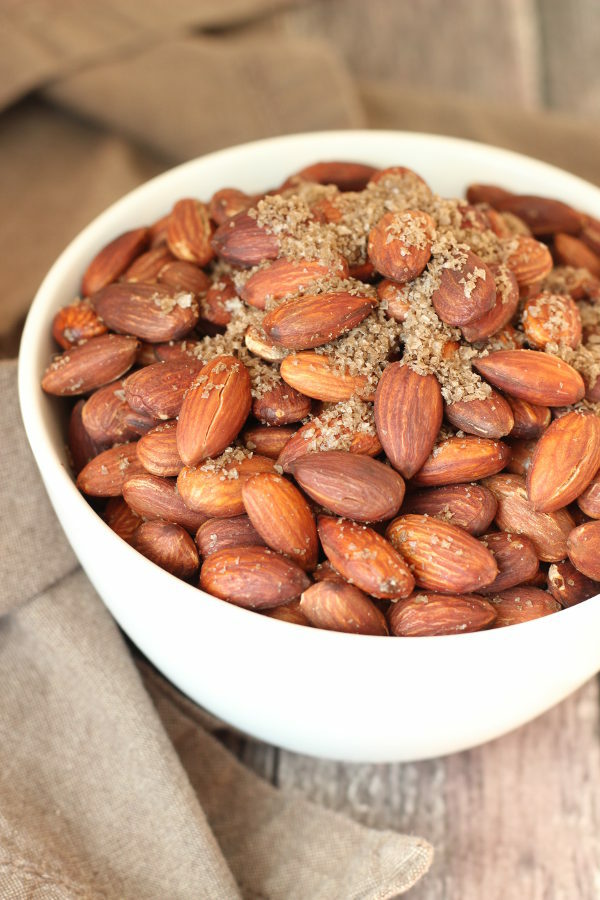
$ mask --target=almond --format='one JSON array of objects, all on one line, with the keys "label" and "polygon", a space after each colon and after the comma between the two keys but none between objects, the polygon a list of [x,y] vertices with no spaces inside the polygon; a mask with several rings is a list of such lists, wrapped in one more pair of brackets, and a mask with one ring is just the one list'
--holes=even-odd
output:
[{"label": "almond", "polygon": [[285,302],[267,314],[262,323],[265,333],[274,341],[287,349],[294,350],[311,349],[328,343],[351,330],[363,321],[377,305],[377,300],[370,296],[352,294],[341,291],[339,292],[327,292],[313,295],[309,294]]},{"label": "almond", "polygon": [[325,560],[317,566],[311,574],[315,582],[326,581],[332,581],[338,583],[346,583],[346,581],[340,573],[335,570],[329,560]]},{"label": "almond", "polygon": [[465,483],[478,480],[501,471],[506,465],[510,457],[510,448],[502,442],[468,435],[464,437],[450,437],[435,445],[432,453],[411,481],[420,486],[434,486]]},{"label": "almond", "polygon": [[549,566],[547,581],[548,589],[556,601],[564,608],[573,606],[600,593],[600,583],[587,577],[577,570],[568,559]]},{"label": "almond", "polygon": [[160,285],[140,283],[111,284],[94,294],[92,300],[94,307],[109,328],[119,333],[132,334],[144,340],[157,343],[182,338],[192,330],[198,320],[199,313],[197,303],[192,294],[188,292],[178,292]]},{"label": "almond", "polygon": [[134,533],[130,541],[132,547],[157,565],[179,578],[187,581],[191,580],[198,570],[199,562],[197,550],[191,537],[183,528],[175,524],[159,521],[149,521],[141,523]]},{"label": "almond", "polygon": [[52,334],[57,343],[64,349],[68,349],[86,340],[106,333],[108,329],[92,307],[88,300],[76,300],[75,302],[58,310],[54,317],[52,325]]},{"label": "almond", "polygon": [[339,262],[333,265],[320,260],[304,260],[298,261],[281,258],[258,270],[248,278],[241,290],[240,295],[246,303],[259,309],[265,309],[267,301],[277,302],[311,286],[315,281],[336,276],[342,278],[348,276],[348,264],[341,256]]},{"label": "almond", "polygon": [[280,373],[284,381],[301,393],[312,398],[328,402],[338,402],[349,399],[355,395],[360,394],[366,388],[367,380],[365,376],[354,376],[337,368],[326,356],[312,352],[302,352],[285,357],[281,364]]},{"label": "almond", "polygon": [[177,476],[184,465],[177,451],[177,439],[176,434],[177,424],[176,419],[156,426],[141,437],[137,444],[137,456],[144,469],[150,473],[161,476]]},{"label": "almond", "polygon": [[408,209],[398,213],[388,212],[370,229],[368,240],[368,255],[376,270],[385,277],[392,278],[395,282],[403,283],[412,281],[422,273],[431,256],[431,245],[435,229],[434,220],[424,211]]},{"label": "almond", "polygon": [[497,511],[497,501],[491,491],[481,485],[475,484],[457,484],[443,486],[407,495],[402,508],[402,514],[409,513],[433,516],[450,522],[454,525],[459,526],[475,536],[482,534],[493,521]]},{"label": "almond", "polygon": [[410,284],[400,284],[388,279],[383,279],[377,286],[377,295],[379,299],[381,308],[385,310],[388,317],[400,322],[404,321],[411,307],[408,294],[410,289]]},{"label": "almond", "polygon": [[293,476],[307,494],[316,502],[338,515],[365,522],[389,519],[399,510],[404,494],[404,482],[398,473],[381,463],[368,457],[344,451],[323,451],[303,456],[293,461],[289,467]]},{"label": "almond", "polygon": [[517,281],[515,276],[506,266],[490,265],[489,268],[495,280],[496,286],[496,295],[494,303],[488,312],[461,327],[464,338],[471,342],[484,340],[499,331],[511,321],[517,310],[519,299],[519,290]]},{"label": "almond", "polygon": [[537,575],[539,568],[539,563],[535,548],[531,540],[523,535],[515,535],[505,532],[496,532],[485,535],[480,541],[493,555],[498,568],[498,574],[495,580],[489,585],[481,589],[486,593],[496,593],[529,581]]},{"label": "almond", "polygon": [[121,495],[124,482],[133,476],[145,472],[138,460],[135,443],[123,443],[102,452],[91,460],[79,473],[77,477],[77,487],[84,493],[90,496],[105,497],[113,497]]},{"label": "almond", "polygon": [[549,406],[562,406],[571,405],[584,397],[585,386],[580,374],[569,365],[558,358],[539,351],[519,349],[492,352],[488,356],[474,361],[473,365],[492,385],[515,397],[536,405]]},{"label": "almond", "polygon": [[514,425],[514,418],[510,405],[498,392],[492,391],[489,397],[482,400],[459,401],[446,405],[445,410],[446,419],[456,428],[470,434],[487,438],[496,439],[500,438],[511,433]]},{"label": "almond", "polygon": [[265,610],[263,614],[268,617],[296,625],[300,625],[310,627],[311,623],[300,609],[300,601],[294,599],[293,601],[271,609]]},{"label": "almond", "polygon": [[534,620],[555,612],[560,609],[560,604],[547,592],[534,587],[520,585],[503,591],[488,598],[497,612],[497,617],[493,627],[498,628]]},{"label": "almond", "polygon": [[479,256],[470,251],[456,251],[455,255],[442,268],[438,286],[433,293],[431,299],[436,312],[442,321],[450,325],[463,326],[480,319],[493,308],[496,302],[496,284],[492,272]]},{"label": "almond", "polygon": [[421,467],[431,452],[442,422],[443,406],[439,383],[434,375],[420,375],[398,361],[386,367],[379,381],[375,396],[374,411],[378,437],[391,463],[406,478],[412,477]]},{"label": "almond", "polygon": [[186,529],[195,533],[207,518],[203,515],[188,508],[177,491],[175,480],[161,477],[150,474],[140,474],[127,479],[123,485],[123,497],[133,511],[146,519],[161,519],[181,526]]},{"label": "almond", "polygon": [[531,195],[524,195],[512,194],[507,196],[497,198],[494,205],[497,210],[509,212],[517,216],[524,221],[534,236],[548,236],[557,232],[578,233],[581,227],[581,217],[572,207],[558,200]]},{"label": "almond", "polygon": [[312,405],[311,399],[282,381],[259,397],[255,397],[252,403],[252,413],[259,421],[269,425],[285,425],[301,421],[310,414]]},{"label": "almond", "polygon": [[278,236],[269,232],[257,224],[257,220],[243,211],[229,219],[217,228],[212,237],[212,246],[217,255],[223,260],[235,266],[246,267],[251,267],[267,260],[276,259],[279,254],[279,248],[280,242]]},{"label": "almond", "polygon": [[231,356],[218,356],[205,365],[189,389],[181,407],[177,432],[177,446],[179,454],[186,465],[194,465],[207,457],[216,456],[229,446],[239,433],[250,411],[252,401],[249,372],[241,361]]},{"label": "almond", "polygon": [[368,183],[375,184],[382,184],[385,186],[389,186],[391,191],[398,191],[400,185],[405,190],[410,187],[420,188],[427,187],[425,180],[418,174],[408,167],[402,166],[392,166],[374,172],[370,178]]},{"label": "almond", "polygon": [[486,203],[494,207],[505,198],[515,196],[510,192],[498,186],[485,184],[474,183],[468,186],[466,193],[467,200],[473,204],[482,203]]},{"label": "almond", "polygon": [[549,512],[562,508],[574,500],[585,490],[600,467],[600,419],[592,413],[570,412],[553,422],[538,441],[527,476],[527,487],[529,499],[535,511]]},{"label": "almond", "polygon": [[236,605],[253,609],[265,609],[283,604],[298,597],[310,584],[308,577],[300,567],[285,557],[266,548],[251,546],[222,549],[210,555],[203,563],[200,576],[200,587],[209,593]]},{"label": "almond", "polygon": [[166,246],[160,245],[138,256],[123,274],[123,280],[131,282],[152,282],[156,281],[160,272],[168,263],[173,261],[174,258]]},{"label": "almond", "polygon": [[336,161],[328,161],[313,164],[302,169],[291,178],[292,181],[302,180],[322,184],[334,184],[342,191],[362,191],[372,177],[377,171],[373,166],[354,162]]},{"label": "almond", "polygon": [[300,608],[311,624],[319,628],[347,633],[373,635],[388,635],[388,630],[385,618],[381,612],[362,591],[350,584],[340,584],[329,581],[324,581],[313,585],[303,592],[300,601]]},{"label": "almond", "polygon": [[600,521],[594,520],[585,523],[573,529],[569,535],[567,542],[568,557],[577,570],[587,577],[595,581],[600,581]]},{"label": "almond", "polygon": [[126,400],[122,381],[117,381],[95,391],[85,403],[81,412],[83,425],[94,441],[98,444],[111,444],[132,440],[151,429],[156,423],[153,416],[135,411],[129,405]]},{"label": "almond", "polygon": [[319,550],[317,532],[314,517],[308,504],[296,487],[279,475],[271,473],[261,473],[250,478],[242,485],[242,496],[246,512],[255,529],[270,548],[290,558],[304,569],[312,570],[317,563]]},{"label": "almond", "polygon": [[407,561],[413,573],[417,585],[428,590],[461,594],[481,589],[492,582],[499,572],[493,556],[479,541],[461,528],[443,521],[422,515],[407,514],[396,519],[387,527],[386,536]]},{"label": "almond", "polygon": [[551,412],[549,407],[532,404],[524,400],[509,395],[506,399],[512,410],[514,420],[514,424],[510,434],[511,438],[530,440],[537,440],[551,423]]},{"label": "almond", "polygon": [[149,228],[150,238],[149,244],[152,249],[166,244],[166,232],[169,218],[169,214],[166,214],[154,222]]},{"label": "almond", "polygon": [[543,244],[533,238],[526,235],[516,235],[503,240],[508,254],[506,264],[515,276],[520,288],[524,288],[538,284],[552,271],[553,261],[549,249]]},{"label": "almond", "polygon": [[285,426],[257,426],[245,429],[241,436],[241,439],[247,449],[272,459],[277,460],[287,444],[293,437],[297,433],[295,427]]},{"label": "almond", "polygon": [[574,525],[573,519],[566,509],[548,513],[539,512],[534,509],[528,499],[525,480],[522,476],[515,475],[499,474],[486,479],[485,484],[494,494],[498,502],[498,511],[496,517],[496,524],[501,530],[513,533],[527,535],[534,545],[538,558],[544,561],[555,562],[564,559],[567,554],[567,538]]},{"label": "almond", "polygon": [[580,510],[587,516],[593,519],[600,519],[600,472],[596,472],[594,476],[585,490],[577,497],[577,504]]},{"label": "almond", "polygon": [[123,383],[125,396],[130,408],[158,420],[175,418],[179,413],[186,393],[203,368],[201,361],[190,359],[185,361],[173,362],[158,362],[143,368],[129,375]]},{"label": "almond", "polygon": [[535,440],[529,441],[517,440],[510,443],[511,453],[511,457],[506,467],[506,471],[519,475],[526,476],[531,464],[537,443]]},{"label": "almond", "polygon": [[522,315],[522,325],[529,344],[534,348],[543,349],[550,343],[564,344],[575,349],[581,343],[582,333],[582,326],[581,317],[576,303],[568,296],[554,294],[548,291],[544,291],[525,300]]},{"label": "almond", "polygon": [[116,534],[124,540],[129,543],[136,529],[141,523],[140,517],[130,508],[122,497],[113,497],[107,503],[103,516],[105,522]]},{"label": "almond", "polygon": [[209,210],[210,218],[219,226],[237,214],[245,211],[251,207],[255,201],[255,197],[247,194],[240,190],[233,188],[224,188],[215,192],[212,197],[209,204]]},{"label": "almond", "polygon": [[83,344],[65,351],[53,360],[43,376],[41,388],[48,393],[60,396],[69,396],[86,393],[110,383],[121,377],[134,363],[139,343],[135,338],[110,334],[106,334],[89,339]]},{"label": "almond", "polygon": [[155,345],[156,361],[168,362],[181,361],[185,361],[190,359],[199,360],[202,356],[202,342],[194,340],[184,340],[180,341],[172,341]]},{"label": "almond", "polygon": [[486,599],[475,594],[450,596],[445,594],[419,592],[408,598],[393,605],[387,614],[391,634],[402,637],[444,635],[449,635],[483,630],[493,624],[496,618],[495,609]]},{"label": "almond", "polygon": [[82,419],[82,413],[85,402],[82,398],[73,407],[69,420],[67,445],[72,469],[76,476],[85,465],[106,448],[105,445],[99,444],[94,441],[84,426]]},{"label": "almond", "polygon": [[135,360],[135,366],[142,367],[153,364],[159,361],[156,351],[157,345],[145,342],[139,342],[139,346]]},{"label": "almond", "polygon": [[265,546],[265,542],[255,529],[247,515],[242,515],[230,518],[211,518],[205,521],[198,529],[196,535],[196,543],[201,556],[206,557],[220,550],[244,546]]},{"label": "almond", "polygon": [[596,278],[600,278],[600,256],[584,242],[578,238],[568,234],[559,233],[555,235],[554,250],[558,261],[564,265],[576,268],[584,268],[588,270],[590,274]]},{"label": "almond", "polygon": [[414,579],[402,555],[395,550],[389,542],[372,529],[348,520],[342,520],[326,516],[320,516],[318,522],[318,531],[324,551],[335,570],[349,582],[372,596],[384,599],[396,599],[408,596],[414,588]]},{"label": "almond", "polygon": [[184,467],[179,474],[177,483],[179,492],[187,506],[210,517],[232,517],[241,515],[245,512],[242,497],[242,488],[244,480],[259,472],[271,472],[274,468],[273,460],[256,455],[238,460],[234,458],[230,461],[227,454],[215,462],[219,465],[206,464],[196,467]]},{"label": "almond", "polygon": [[161,269],[158,276],[158,280],[162,285],[176,291],[188,292],[197,295],[203,295],[209,290],[211,283],[207,275],[195,264],[181,260],[176,260],[165,264]]},{"label": "almond", "polygon": [[[376,456],[381,452],[382,448],[377,436],[367,431],[350,432],[349,426],[345,425],[342,417],[328,422],[326,426],[322,425],[318,418],[313,418],[294,433],[279,455],[278,463],[287,473],[293,461],[303,455],[316,452],[340,441],[347,445],[348,452],[363,454],[369,456]],[[328,428],[332,436],[328,440],[327,433]]]},{"label": "almond", "polygon": [[179,259],[205,266],[212,259],[213,253],[211,245],[211,227],[208,209],[205,204],[195,199],[187,198],[178,201],[174,206],[169,216],[166,235],[168,247],[172,254]]},{"label": "almond", "polygon": [[87,268],[82,280],[82,295],[89,296],[117,279],[146,247],[149,241],[150,233],[148,228],[143,227],[132,230],[122,234],[110,242],[96,255]]},{"label": "almond", "polygon": [[232,303],[239,303],[235,286],[232,280],[226,276],[212,283],[204,296],[200,301],[200,324],[210,323],[220,327],[224,327],[231,322],[232,317],[231,313]]}]

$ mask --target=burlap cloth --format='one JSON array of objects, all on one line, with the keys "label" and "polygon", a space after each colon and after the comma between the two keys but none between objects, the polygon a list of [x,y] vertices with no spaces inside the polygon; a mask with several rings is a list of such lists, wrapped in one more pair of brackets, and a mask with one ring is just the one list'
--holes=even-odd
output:
[{"label": "burlap cloth", "polygon": [[[131,650],[77,564],[47,500],[24,436],[17,408],[15,363],[3,362],[0,367],[0,887],[0,898],[262,898],[386,898],[404,892],[427,870],[432,848],[420,838],[367,829],[304,801],[299,795],[279,792],[240,765],[212,733],[222,727],[176,691]],[[460,135],[518,149],[600,181],[600,128],[512,110],[489,110],[463,99],[427,96],[383,84],[355,84],[331,44],[288,34],[279,19],[286,0],[238,0],[234,2],[130,0],[4,2],[0,3],[0,150],[2,289],[0,296],[0,350],[5,357],[14,353],[23,316],[44,271],[75,233],[112,200],[169,165],[228,144],[272,134],[337,127],[394,127]]]}]

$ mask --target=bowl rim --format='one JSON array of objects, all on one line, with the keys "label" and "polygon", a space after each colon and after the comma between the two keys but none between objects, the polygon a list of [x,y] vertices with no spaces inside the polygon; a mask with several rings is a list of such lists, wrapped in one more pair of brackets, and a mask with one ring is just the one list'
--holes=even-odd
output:
[{"label": "bowl rim", "polygon": [[[372,141],[402,138],[425,143],[441,151],[450,144],[466,153],[492,153],[509,165],[534,165],[549,177],[558,176],[591,193],[600,208],[600,188],[561,168],[518,152],[475,141],[449,136],[410,131],[382,129],[355,129],[307,132],[266,138],[216,150],[170,168],[137,186],[104,209],[75,236],[57,257],[40,284],[27,315],[20,344],[18,360],[18,389],[21,414],[30,445],[39,468],[47,467],[44,475],[69,493],[81,514],[89,516],[90,525],[107,533],[107,539],[130,559],[133,565],[154,566],[153,578],[166,582],[164,586],[181,591],[191,600],[200,593],[204,602],[214,605],[214,613],[222,617],[224,625],[234,627],[245,622],[259,628],[293,628],[299,641],[324,641],[333,646],[360,638],[362,643],[378,641],[379,652],[395,654],[415,645],[413,638],[403,637],[381,643],[381,636],[358,635],[315,628],[303,628],[224,601],[172,576],[136,551],[114,533],[78,490],[71,474],[62,463],[42,420],[41,405],[49,399],[41,390],[38,372],[35,368],[36,349],[43,333],[38,322],[42,310],[58,307],[57,286],[64,268],[80,257],[80,248],[88,243],[89,238],[138,199],[169,182],[175,174],[195,173],[199,163],[226,159],[250,151],[257,152],[279,146],[282,150],[301,141],[350,144],[353,140]],[[504,628],[448,635],[421,636],[416,643],[420,647],[450,646],[452,641],[463,641],[456,646],[466,648],[466,642],[484,644],[503,640]],[[509,626],[511,634],[518,628],[520,634],[530,630],[556,627],[553,615]],[[558,610],[573,623],[578,617],[584,619],[586,604],[600,603],[599,594],[576,605]],[[339,160],[338,150],[344,149],[336,146],[335,151],[319,150],[319,160]]]}]

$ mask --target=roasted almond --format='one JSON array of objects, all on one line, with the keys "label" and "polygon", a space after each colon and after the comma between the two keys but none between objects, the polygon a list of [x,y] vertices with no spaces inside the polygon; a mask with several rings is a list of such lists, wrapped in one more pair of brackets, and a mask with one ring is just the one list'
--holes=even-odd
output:
[{"label": "roasted almond", "polygon": [[388,612],[388,619],[391,635],[405,637],[443,635],[449,635],[483,630],[493,624],[496,618],[495,609],[486,599],[475,594],[449,596],[445,594],[419,592],[393,605]]},{"label": "roasted almond", "polygon": [[311,398],[329,402],[339,402],[349,399],[355,395],[361,395],[367,384],[366,376],[354,375],[340,369],[324,355],[306,351],[288,356],[281,362],[280,373],[284,381],[301,393]]},{"label": "roasted almond", "polygon": [[292,462],[289,469],[304,491],[314,500],[337,515],[348,517],[362,522],[381,521],[391,518],[399,510],[404,494],[404,482],[399,474],[384,464],[365,456],[344,451],[322,451],[301,456]]},{"label": "roasted almond", "polygon": [[203,563],[200,576],[200,587],[209,593],[241,607],[256,609],[265,609],[280,605],[296,598],[309,586],[310,582],[304,571],[289,559],[266,548],[251,546],[222,549],[210,555]]},{"label": "roasted almond", "polygon": [[256,219],[243,211],[229,219],[217,228],[212,237],[212,248],[220,258],[234,266],[251,267],[267,260],[276,259],[279,254],[280,241],[278,236],[259,226]]},{"label": "roasted almond", "polygon": [[113,497],[108,501],[103,514],[104,521],[117,535],[129,543],[136,529],[141,523],[140,517],[130,508],[122,497]]},{"label": "roasted almond", "polygon": [[488,598],[496,610],[497,617],[493,627],[497,628],[534,620],[550,614],[560,610],[560,605],[549,593],[538,588],[521,585],[521,586],[510,588]]},{"label": "roasted almond", "polygon": [[544,291],[525,300],[522,315],[522,324],[524,332],[530,345],[537,349],[543,349],[550,343],[564,344],[575,349],[581,343],[582,333],[582,326],[581,317],[576,303],[568,296],[564,296]]},{"label": "roasted almond", "polygon": [[532,195],[511,194],[504,197],[498,197],[493,205],[497,210],[509,212],[517,216],[524,221],[534,236],[548,236],[557,232],[578,233],[581,227],[581,217],[572,207],[558,200]]},{"label": "roasted almond", "polygon": [[90,496],[107,497],[113,497],[121,495],[124,482],[135,475],[142,474],[144,470],[137,457],[136,443],[124,443],[113,447],[100,453],[84,466],[77,476],[77,487],[84,493]]},{"label": "roasted almond", "polygon": [[154,563],[177,577],[187,581],[191,580],[198,570],[199,560],[196,547],[191,537],[181,526],[167,522],[157,521],[142,522],[135,531],[130,541],[132,547]]},{"label": "roasted almond", "polygon": [[230,518],[211,518],[205,521],[198,529],[196,535],[196,541],[201,557],[207,557],[220,550],[244,546],[265,546],[265,542],[255,529],[247,515],[242,515]]},{"label": "roasted almond", "polygon": [[538,284],[551,272],[553,265],[552,255],[546,245],[527,235],[515,235],[503,240],[508,255],[505,263],[515,276],[520,288],[525,288]]},{"label": "roasted almond", "polygon": [[106,333],[108,329],[92,307],[88,300],[76,300],[75,302],[58,310],[53,320],[52,327],[52,335],[62,349],[68,349],[86,340]]},{"label": "roasted almond", "polygon": [[458,251],[442,268],[438,286],[433,293],[431,299],[436,312],[442,321],[450,325],[463,326],[480,319],[494,307],[497,295],[495,279],[492,272],[482,259],[471,251]]},{"label": "roasted almond", "polygon": [[83,344],[65,351],[53,360],[42,378],[42,389],[48,393],[60,396],[69,396],[87,393],[112,382],[121,377],[134,363],[139,342],[135,338],[110,334],[105,334],[88,340]]},{"label": "roasted almond", "polygon": [[484,545],[493,555],[498,568],[498,574],[495,580],[489,585],[481,590],[485,593],[496,593],[529,581],[537,575],[539,568],[539,563],[535,548],[531,540],[524,535],[517,535],[505,532],[493,532],[482,537],[481,541]]},{"label": "roasted almond", "polygon": [[385,310],[388,317],[400,322],[404,321],[411,307],[409,297],[410,284],[400,284],[389,279],[385,279],[378,283],[376,290],[380,303],[380,307]]},{"label": "roasted almond", "polygon": [[567,542],[568,555],[571,562],[580,573],[595,581],[600,581],[600,521],[594,520],[585,523],[575,528],[570,532]]},{"label": "roasted almond", "polygon": [[242,487],[242,496],[246,512],[256,530],[270,548],[289,557],[304,569],[312,570],[317,563],[319,550],[317,531],[313,514],[306,500],[294,485],[276,473],[260,473],[246,480]]},{"label": "roasted almond", "polygon": [[143,227],[123,233],[108,244],[96,255],[87,268],[82,280],[82,292],[83,296],[89,296],[117,279],[146,247],[149,241],[150,233],[149,228]]},{"label": "roasted almond", "polygon": [[548,589],[556,601],[564,608],[573,606],[600,593],[600,583],[587,577],[577,570],[568,559],[561,562],[552,564],[549,568],[547,578]]},{"label": "roasted almond", "polygon": [[559,233],[555,235],[554,246],[554,250],[557,260],[564,265],[576,268],[586,268],[593,277],[600,278],[600,256],[585,243],[578,238],[568,234]]},{"label": "roasted almond", "polygon": [[136,282],[140,281],[145,283],[156,281],[163,267],[175,259],[164,244],[151,249],[137,257],[122,276],[124,281]]},{"label": "roasted almond", "polygon": [[251,207],[255,201],[255,197],[247,194],[240,190],[233,188],[224,188],[215,192],[211,198],[209,205],[209,214],[211,219],[219,226],[237,214],[245,211]]},{"label": "roasted almond", "polygon": [[204,295],[210,288],[211,282],[207,275],[196,264],[182,260],[176,260],[166,263],[161,269],[158,276],[159,283],[176,291],[187,292],[197,295]]},{"label": "roasted almond", "polygon": [[536,405],[547,406],[562,406],[571,405],[584,397],[585,386],[580,374],[572,367],[558,358],[539,351],[519,349],[495,351],[486,357],[475,360],[473,365],[492,385],[515,397]]},{"label": "roasted almond", "polygon": [[486,184],[473,183],[469,185],[466,191],[466,197],[470,204],[485,203],[494,207],[505,198],[514,196],[511,192],[499,186]]},{"label": "roasted almond", "polygon": [[179,454],[186,465],[191,466],[208,457],[216,456],[228,447],[239,433],[250,411],[252,401],[249,373],[243,362],[231,356],[218,356],[204,366],[187,392],[181,408],[177,430],[177,446]]},{"label": "roasted almond", "polygon": [[213,252],[211,244],[211,227],[208,207],[203,203],[195,199],[187,198],[178,201],[174,206],[169,216],[166,235],[168,247],[172,254],[179,259],[205,266],[213,258]]},{"label": "roasted almond", "polygon": [[506,399],[510,406],[513,414],[514,424],[510,434],[511,438],[530,440],[537,440],[551,423],[551,412],[548,407],[532,404],[524,400],[509,395]]},{"label": "roasted almond", "polygon": [[295,459],[308,453],[312,453],[327,449],[346,449],[350,452],[373,456],[377,456],[382,450],[381,444],[378,438],[368,427],[363,430],[352,431],[351,426],[355,423],[345,424],[343,415],[324,422],[318,417],[312,419],[296,431],[282,450],[278,459],[278,463],[286,473],[290,470],[290,466]]},{"label": "roasted almond", "polygon": [[291,177],[291,181],[301,180],[323,184],[332,184],[342,191],[362,191],[371,178],[378,171],[372,166],[360,163],[341,161],[327,161],[312,164],[302,169]]},{"label": "roasted almond", "polygon": [[417,585],[428,590],[459,594],[479,590],[492,582],[499,572],[493,556],[480,542],[463,529],[449,523],[423,515],[407,514],[394,519],[387,528],[386,536],[409,564]]},{"label": "roasted almond", "polygon": [[316,567],[311,574],[313,579],[315,582],[326,581],[332,581],[338,583],[346,583],[346,579],[338,572],[333,567],[329,560],[325,560]]},{"label": "roasted almond", "polygon": [[269,425],[285,425],[298,422],[308,416],[311,410],[312,403],[310,398],[302,394],[282,380],[273,387],[254,399],[252,403],[252,413],[259,421]]},{"label": "roasted almond", "polygon": [[309,294],[285,302],[267,314],[262,323],[262,329],[274,341],[289,350],[301,350],[314,348],[330,342],[359,325],[377,305],[377,300],[371,296],[351,294],[342,291],[317,294]]},{"label": "roasted almond", "polygon": [[166,244],[166,233],[168,222],[169,214],[165,214],[152,224],[149,229],[149,245],[152,249]]},{"label": "roasted almond", "polygon": [[153,416],[133,410],[127,402],[123,386],[123,381],[117,381],[95,391],[86,402],[82,410],[82,421],[85,428],[97,445],[103,444],[107,445],[132,440],[151,429],[156,423]]},{"label": "roasted almond", "polygon": [[131,409],[156,419],[174,419],[179,413],[186,393],[203,368],[202,361],[191,358],[185,361],[175,362],[158,362],[143,368],[129,375],[123,383],[125,398]]},{"label": "roasted almond", "polygon": [[241,439],[247,449],[260,455],[268,457],[272,459],[277,460],[287,444],[297,432],[295,427],[287,426],[268,426],[267,425],[253,427],[245,429],[241,436]]},{"label": "roasted almond", "polygon": [[236,303],[240,303],[235,286],[231,278],[224,276],[211,284],[205,295],[200,300],[200,325],[207,323],[221,327],[227,326],[232,318],[231,311]]},{"label": "roasted almond", "polygon": [[506,465],[510,457],[510,447],[499,441],[467,435],[463,437],[451,437],[443,440],[435,446],[430,456],[412,479],[413,484],[420,486],[434,486],[465,483],[478,480],[501,471]]},{"label": "roasted almond", "polygon": [[263,330],[258,326],[252,325],[248,327],[244,336],[244,342],[248,350],[254,355],[268,362],[280,362],[287,356],[288,351],[270,339]]},{"label": "roasted almond", "polygon": [[127,479],[123,485],[123,497],[132,510],[146,519],[160,519],[177,524],[194,533],[206,520],[206,516],[192,510],[185,505],[176,488],[176,483],[174,479],[169,479],[149,474],[140,474]]},{"label": "roasted almond", "polygon": [[324,581],[312,585],[301,594],[300,609],[312,625],[324,629],[348,633],[372,635],[388,635],[388,629],[384,616],[371,600],[358,588],[349,584],[341,584],[329,581]]},{"label": "roasted almond", "polygon": [[373,529],[348,520],[320,516],[318,522],[318,531],[324,551],[335,570],[349,582],[374,597],[385,599],[396,599],[408,596],[414,588],[414,579],[402,555],[384,538]]},{"label": "roasted almond", "polygon": [[137,444],[137,456],[144,469],[152,474],[163,476],[177,476],[184,465],[177,450],[177,441],[176,432],[177,424],[176,419],[156,426],[141,437]]},{"label": "roasted almond", "polygon": [[574,525],[573,519],[567,510],[563,509],[548,513],[536,511],[528,499],[525,480],[521,475],[498,474],[485,480],[485,486],[490,489],[498,501],[498,511],[496,517],[496,524],[501,530],[512,533],[527,535],[534,545],[538,558],[544,561],[555,562],[564,559],[567,554],[567,538]]},{"label": "roasted almond", "polygon": [[478,484],[458,484],[443,486],[413,493],[407,495],[402,507],[402,514],[411,513],[431,516],[445,520],[464,529],[474,536],[482,534],[491,524],[497,512],[497,500],[490,490]]},{"label": "roasted almond", "polygon": [[256,455],[244,456],[238,449],[223,453],[217,460],[209,460],[197,467],[184,467],[179,474],[177,483],[179,492],[187,506],[210,517],[231,517],[241,515],[245,512],[242,497],[242,487],[245,480],[258,472],[271,472],[275,469],[273,460]]},{"label": "roasted almond", "polygon": [[506,266],[490,265],[489,268],[494,278],[496,286],[496,297],[493,305],[490,310],[478,318],[461,327],[464,338],[471,342],[483,340],[495,334],[507,325],[513,318],[517,310],[519,299],[519,290],[517,281],[515,276]]},{"label": "roasted almond", "polygon": [[188,334],[196,324],[199,315],[197,302],[190,292],[178,292],[157,284],[131,283],[124,282],[109,285],[93,295],[92,300],[93,306],[109,328],[119,333],[132,334],[146,341],[158,343],[181,338]]},{"label": "roasted almond", "polygon": [[526,476],[531,464],[536,447],[537,441],[533,440],[531,441],[517,440],[510,442],[511,456],[506,468],[508,472],[519,475]]},{"label": "roasted almond", "polygon": [[498,439],[511,433],[514,425],[513,413],[509,404],[498,392],[492,391],[489,397],[481,400],[477,399],[466,401],[459,401],[446,405],[445,410],[446,419],[455,427],[469,434],[492,439]]},{"label": "roasted almond", "polygon": [[293,295],[301,290],[306,291],[316,280],[336,276],[342,278],[348,276],[348,267],[346,262],[341,256],[339,262],[333,265],[320,260],[289,260],[285,258],[278,259],[252,274],[241,289],[240,296],[248,304],[259,309],[265,309],[267,301],[276,302]]},{"label": "roasted almond", "polygon": [[553,422],[538,441],[527,476],[527,488],[529,499],[534,509],[545,512],[550,512],[566,506],[574,500],[585,490],[600,467],[600,419],[592,413],[570,412]]},{"label": "roasted almond", "polygon": [[74,405],[69,418],[67,445],[73,472],[77,475],[85,465],[107,447],[95,442],[86,429],[82,420],[82,413],[85,402],[82,398]]},{"label": "roasted almond", "polygon": [[435,230],[435,223],[427,213],[419,210],[409,209],[400,212],[387,212],[370,230],[368,240],[368,255],[376,270],[386,277],[400,283],[410,282],[422,273],[431,256],[431,245]]},{"label": "roasted almond", "polygon": [[185,361],[191,358],[197,360],[202,358],[202,354],[203,346],[201,341],[193,340],[172,341],[155,345],[156,360],[151,361],[171,362],[180,361]]},{"label": "roasted almond", "polygon": [[600,519],[600,472],[596,472],[585,490],[577,497],[577,504],[580,510],[587,516],[593,519]]},{"label": "roasted almond", "polygon": [[301,609],[299,600],[293,600],[288,603],[266,610],[263,613],[265,616],[287,622],[291,624],[311,627],[311,623]]},{"label": "roasted almond", "polygon": [[443,406],[440,386],[434,375],[420,375],[399,361],[386,367],[379,381],[375,396],[374,411],[378,437],[390,462],[406,478],[412,477],[421,467],[431,453],[442,422]]}]

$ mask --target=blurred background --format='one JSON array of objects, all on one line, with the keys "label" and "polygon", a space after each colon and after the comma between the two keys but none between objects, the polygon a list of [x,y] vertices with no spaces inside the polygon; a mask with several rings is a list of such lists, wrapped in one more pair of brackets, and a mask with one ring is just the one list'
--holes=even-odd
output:
[{"label": "blurred background", "polygon": [[600,4],[593,0],[325,0],[95,0],[0,0],[0,193],[10,214],[0,217],[0,241],[4,251],[3,291],[0,295],[0,355],[14,354],[25,311],[46,269],[71,238],[104,207],[142,181],[176,163],[217,148],[270,135],[307,130],[360,127],[401,128],[457,135],[509,147],[550,161],[600,182]]}]

